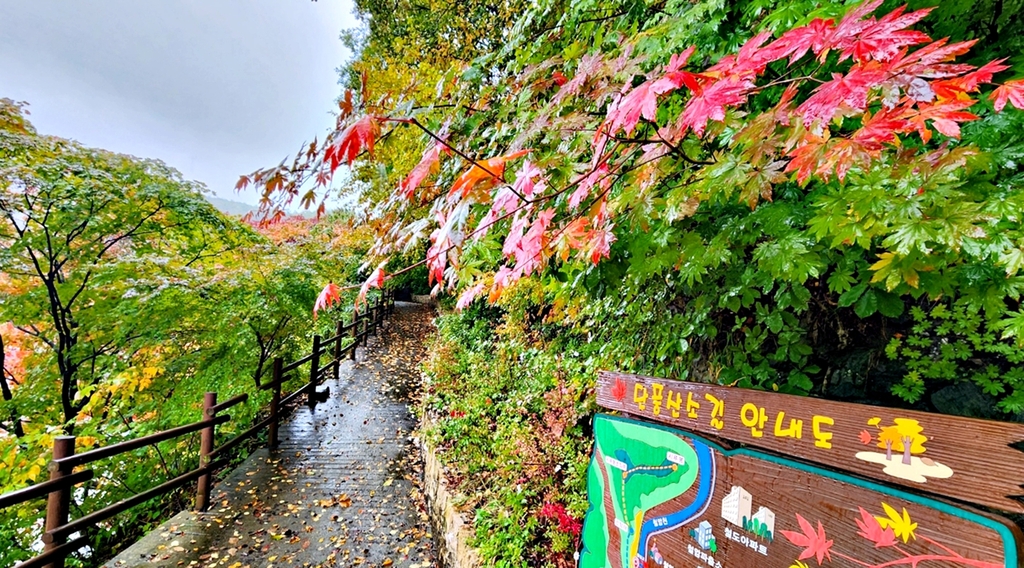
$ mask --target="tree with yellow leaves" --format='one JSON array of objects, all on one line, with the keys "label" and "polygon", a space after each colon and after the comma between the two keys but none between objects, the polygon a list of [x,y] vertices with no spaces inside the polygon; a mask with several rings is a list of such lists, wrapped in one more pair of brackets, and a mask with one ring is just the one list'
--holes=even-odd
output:
[{"label": "tree with yellow leaves", "polygon": [[[878,447],[886,449],[886,457],[887,461],[892,461],[892,453],[894,449],[903,453],[902,464],[911,465],[912,455],[920,454],[926,451],[924,444],[928,438],[922,434],[923,428],[915,419],[896,418],[893,425],[879,428],[880,432],[878,436]],[[871,419],[870,424],[879,427],[880,419]]]}]

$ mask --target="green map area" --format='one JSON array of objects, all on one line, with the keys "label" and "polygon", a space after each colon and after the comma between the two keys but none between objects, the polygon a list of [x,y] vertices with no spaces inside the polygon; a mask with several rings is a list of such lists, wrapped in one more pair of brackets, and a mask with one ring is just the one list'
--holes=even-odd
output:
[{"label": "green map area", "polygon": [[[693,486],[698,476],[698,457],[693,447],[680,437],[664,429],[602,415],[595,417],[595,453],[588,472],[588,491],[589,507],[583,531],[583,551],[580,562],[580,568],[632,567],[632,557],[641,554],[642,538],[653,530],[671,528],[670,517],[647,518],[647,512],[657,506],[680,496]],[[610,550],[612,530],[619,534],[618,550]]]}]

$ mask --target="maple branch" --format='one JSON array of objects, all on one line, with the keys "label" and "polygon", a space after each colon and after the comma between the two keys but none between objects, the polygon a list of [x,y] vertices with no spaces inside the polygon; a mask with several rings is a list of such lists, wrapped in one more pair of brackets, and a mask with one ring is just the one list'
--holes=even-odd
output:
[{"label": "maple branch", "polygon": [[420,123],[416,118],[407,118],[403,119],[393,118],[385,118],[384,120],[413,124],[419,128],[437,143],[442,145],[483,171],[507,187],[521,200],[528,203],[535,202],[517,191],[510,185],[506,181],[503,176],[499,176],[460,150],[451,145],[445,140]]}]

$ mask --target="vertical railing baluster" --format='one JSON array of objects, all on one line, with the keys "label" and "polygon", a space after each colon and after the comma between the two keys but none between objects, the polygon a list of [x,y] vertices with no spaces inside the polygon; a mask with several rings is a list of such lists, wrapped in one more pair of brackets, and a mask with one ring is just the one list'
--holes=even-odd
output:
[{"label": "vertical railing baluster", "polygon": [[273,360],[272,381],[273,379],[272,396],[270,407],[271,421],[269,425],[269,445],[271,449],[276,449],[279,443],[280,404],[283,379],[283,361],[279,356]]},{"label": "vertical railing baluster", "polygon": [[310,364],[310,374],[309,383],[307,386],[307,404],[310,409],[315,409],[316,402],[316,392],[319,370],[319,364],[321,345],[321,336],[315,335],[313,340],[312,351],[312,356]]},{"label": "vertical railing baluster", "polygon": [[[214,449],[215,435],[215,425],[211,425],[201,430],[199,465],[202,469],[210,463],[210,455]],[[195,508],[196,512],[204,512],[208,508],[212,476],[210,472],[206,472],[198,478]],[[202,420],[212,420],[215,414],[212,408],[217,404],[217,392],[208,392],[204,394]]]},{"label": "vertical railing baluster", "polygon": [[[47,532],[68,523],[72,487],[66,487],[49,493],[44,526]],[[57,480],[71,473],[71,468],[61,467],[55,462],[60,459],[72,456],[75,452],[75,436],[58,436],[53,440],[52,455],[54,462],[49,463],[50,480]],[[66,537],[55,538],[52,542],[44,544],[44,552],[58,547],[66,542]],[[64,568],[64,558],[62,557],[48,564],[46,568]]]},{"label": "vertical railing baluster", "polygon": [[337,321],[336,327],[335,340],[333,355],[334,376],[336,380],[340,379],[340,363],[342,347],[342,334],[344,330],[344,319]]},{"label": "vertical railing baluster", "polygon": [[356,351],[358,344],[358,311],[353,318],[353,320],[350,328],[350,332],[352,339],[351,349],[349,353],[349,358],[354,361],[356,358]]}]

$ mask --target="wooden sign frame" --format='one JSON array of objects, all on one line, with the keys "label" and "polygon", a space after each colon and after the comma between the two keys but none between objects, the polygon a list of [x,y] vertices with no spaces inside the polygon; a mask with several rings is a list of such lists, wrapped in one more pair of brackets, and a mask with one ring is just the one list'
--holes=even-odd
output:
[{"label": "wooden sign frame", "polygon": [[1021,531],[1007,519],[914,494],[893,487],[747,448],[728,449],[706,438],[663,425],[600,414],[594,418],[595,448],[588,475],[588,498],[590,506],[584,525],[580,568],[782,568],[822,566],[845,568],[882,568],[938,566],[969,568],[1017,568],[1021,555]]},{"label": "wooden sign frame", "polygon": [[1020,500],[1024,478],[1024,452],[1010,446],[1024,441],[1024,424],[980,420],[705,384],[602,371],[597,382],[597,402],[601,407],[681,429],[807,461],[912,490],[1009,512],[1024,513],[1024,505]]}]

